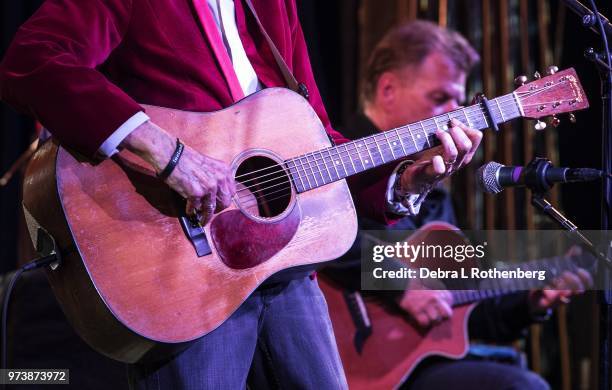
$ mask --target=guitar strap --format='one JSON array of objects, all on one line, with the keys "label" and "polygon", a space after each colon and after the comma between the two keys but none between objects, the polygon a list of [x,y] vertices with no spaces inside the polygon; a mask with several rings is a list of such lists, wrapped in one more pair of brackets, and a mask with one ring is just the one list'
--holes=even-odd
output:
[{"label": "guitar strap", "polygon": [[266,31],[260,20],[251,0],[245,0],[245,1],[254,17],[255,21],[256,21],[272,52],[276,62],[281,71],[287,85],[290,89],[298,93],[308,100],[309,94],[307,87],[303,83],[299,83],[291,72],[276,46]]},{"label": "guitar strap", "polygon": [[361,355],[366,339],[372,334],[372,326],[367,309],[360,292],[356,291],[344,290],[343,295],[352,320],[355,327],[355,333],[353,339],[353,343],[356,350]]}]

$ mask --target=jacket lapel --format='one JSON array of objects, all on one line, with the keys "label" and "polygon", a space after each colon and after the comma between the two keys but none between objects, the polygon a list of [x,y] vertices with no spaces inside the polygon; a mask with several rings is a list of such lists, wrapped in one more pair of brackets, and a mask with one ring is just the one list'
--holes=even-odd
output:
[{"label": "jacket lapel", "polygon": [[203,32],[211,47],[217,62],[221,69],[231,94],[234,101],[238,101],[244,97],[244,93],[236,75],[231,59],[224,44],[218,27],[206,0],[189,0],[192,4],[195,11],[197,21],[199,22]]}]

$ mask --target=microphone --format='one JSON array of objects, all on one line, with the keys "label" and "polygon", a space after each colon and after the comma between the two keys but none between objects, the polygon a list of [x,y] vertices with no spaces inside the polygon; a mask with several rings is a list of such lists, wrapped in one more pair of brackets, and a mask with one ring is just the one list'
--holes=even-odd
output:
[{"label": "microphone", "polygon": [[477,186],[481,191],[495,194],[501,192],[505,187],[524,186],[533,190],[542,191],[549,189],[552,185],[556,183],[579,182],[596,180],[605,176],[604,172],[595,169],[587,168],[561,168],[553,167],[551,163],[547,159],[541,158],[536,158],[528,165],[524,167],[520,166],[505,166],[497,162],[490,162],[485,164],[478,169],[476,173],[477,177]]}]

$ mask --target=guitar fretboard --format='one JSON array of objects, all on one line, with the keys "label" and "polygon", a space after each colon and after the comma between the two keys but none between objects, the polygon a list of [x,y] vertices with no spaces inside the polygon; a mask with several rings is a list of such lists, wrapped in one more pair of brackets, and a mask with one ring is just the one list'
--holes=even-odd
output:
[{"label": "guitar fretboard", "polygon": [[[457,290],[451,291],[453,298],[453,306],[458,306],[481,301],[486,299],[498,297],[514,293],[519,291],[542,288],[549,284],[564,271],[569,270],[576,271],[578,267],[576,263],[579,257],[556,257],[552,258],[519,264],[515,265],[524,271],[546,271],[546,276],[545,280],[531,279],[527,278],[505,279],[486,279],[478,290]],[[505,268],[509,270],[512,268]]]},{"label": "guitar fretboard", "polygon": [[[438,145],[439,141],[435,135],[437,131],[449,131],[450,119],[455,119],[472,128],[482,130],[491,127],[490,119],[486,113],[484,103],[480,103],[467,107],[461,108],[445,114],[332,147],[309,153],[284,161],[292,177],[293,182],[298,193],[304,192],[350,176],[406,157]],[[521,116],[521,109],[515,94],[511,93],[489,101],[492,119],[497,123],[502,123]]]}]

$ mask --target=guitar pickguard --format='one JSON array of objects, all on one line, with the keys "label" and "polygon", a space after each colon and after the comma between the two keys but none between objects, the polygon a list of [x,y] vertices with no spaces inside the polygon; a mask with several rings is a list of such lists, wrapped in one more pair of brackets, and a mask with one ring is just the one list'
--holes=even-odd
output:
[{"label": "guitar pickguard", "polygon": [[288,244],[296,233],[301,219],[300,209],[296,204],[290,212],[282,219],[272,222],[261,222],[248,217],[239,210],[230,210],[222,213],[213,219],[210,229],[211,237],[220,259],[229,267],[235,269],[244,269],[256,266],[268,260]]}]

